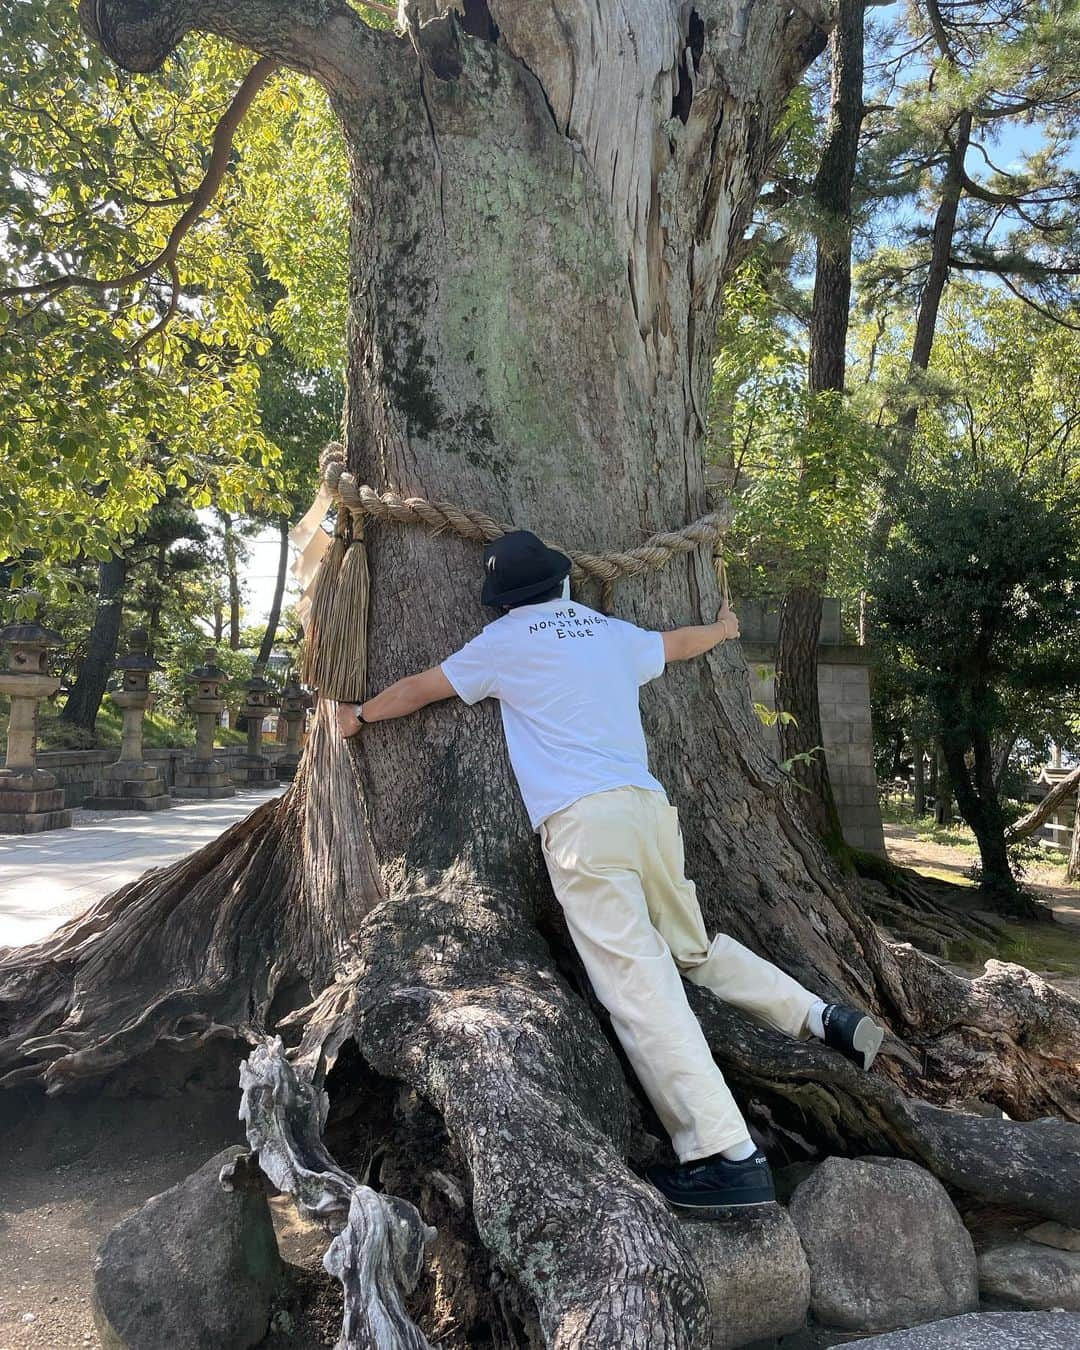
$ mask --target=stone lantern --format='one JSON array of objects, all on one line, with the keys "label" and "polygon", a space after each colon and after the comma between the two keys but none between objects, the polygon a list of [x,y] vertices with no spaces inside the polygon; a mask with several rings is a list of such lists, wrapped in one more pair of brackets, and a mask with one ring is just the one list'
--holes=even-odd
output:
[{"label": "stone lantern", "polygon": [[287,726],[287,740],[283,753],[276,764],[279,781],[293,781],[301,754],[301,736],[307,712],[313,701],[311,695],[301,687],[294,677],[290,677],[282,692],[279,715]]},{"label": "stone lantern", "polygon": [[21,834],[70,827],[72,812],[64,807],[64,794],[53,775],[36,764],[39,701],[57,692],[60,681],[48,671],[48,650],[63,645],[61,636],[35,622],[11,624],[0,630],[0,647],[4,654],[4,665],[0,673],[0,692],[11,699],[6,760],[0,771],[0,832]]},{"label": "stone lantern", "polygon": [[270,783],[276,781],[275,769],[269,758],[262,753],[262,738],[263,722],[268,713],[273,710],[276,692],[266,680],[263,673],[265,666],[260,662],[255,664],[252,676],[243,686],[245,696],[239,712],[247,721],[247,753],[241,760],[237,770],[240,781],[253,785]]},{"label": "stone lantern", "polygon": [[116,661],[115,667],[122,675],[122,688],[110,692],[111,700],[123,710],[122,742],[118,761],[105,768],[102,779],[95,786],[94,795],[83,803],[87,808],[153,810],[171,807],[171,799],[160,767],[145,762],[143,740],[144,715],[154,702],[148,683],[152,673],[164,668],[147,653],[148,637],[145,629],[137,628],[130,633],[130,652]]},{"label": "stone lantern", "polygon": [[225,706],[223,689],[227,674],[217,665],[217,651],[209,647],[204,653],[204,663],[190,672],[188,679],[194,686],[186,701],[188,710],[196,717],[196,746],[194,756],[178,765],[176,772],[176,783],[172,790],[174,796],[184,798],[217,798],[235,796],[235,789],[225,765],[214,759],[214,739],[215,727]]}]

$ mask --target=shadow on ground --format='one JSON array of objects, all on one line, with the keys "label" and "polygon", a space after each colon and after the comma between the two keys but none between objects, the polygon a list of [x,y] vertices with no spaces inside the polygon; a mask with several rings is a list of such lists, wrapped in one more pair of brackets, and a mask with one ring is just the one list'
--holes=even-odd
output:
[{"label": "shadow on ground", "polygon": [[[189,1091],[172,1098],[111,1097],[102,1093],[46,1099],[39,1090],[0,1091],[0,1346],[7,1350],[73,1350],[99,1346],[90,1307],[90,1264],[98,1244],[111,1227],[150,1197],[175,1184],[228,1144],[245,1142],[237,1114],[239,1091]],[[340,1291],[319,1265],[326,1243],[318,1231],[299,1225],[289,1203],[279,1198],[270,1202],[285,1259],[302,1267],[298,1275],[307,1297],[291,1301],[276,1320],[276,1330],[264,1343],[266,1350],[319,1350],[333,1345],[339,1331]]]}]

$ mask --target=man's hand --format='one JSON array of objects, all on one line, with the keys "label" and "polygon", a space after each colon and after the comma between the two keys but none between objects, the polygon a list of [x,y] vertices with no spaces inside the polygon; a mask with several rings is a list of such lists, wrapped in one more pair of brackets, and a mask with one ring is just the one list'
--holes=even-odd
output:
[{"label": "man's hand", "polygon": [[359,731],[363,724],[356,712],[357,705],[352,703],[338,703],[337,708],[337,722],[343,738],[347,739],[353,736]]},{"label": "man's hand", "polygon": [[730,607],[728,602],[724,599],[719,612],[717,622],[724,627],[725,640],[734,640],[740,637],[740,629],[738,617]]},{"label": "man's hand", "polygon": [[[337,721],[343,737],[349,738],[356,734],[364,724],[406,716],[433,702],[456,697],[456,691],[440,667],[436,666],[416,675],[405,677],[360,705],[349,703],[339,703],[337,709]],[[363,720],[357,716],[357,707],[363,707]]]},{"label": "man's hand", "polygon": [[727,603],[723,603],[715,622],[709,625],[684,627],[662,633],[666,661],[670,662],[691,659],[709,651],[721,642],[738,638],[740,634],[738,618]]}]

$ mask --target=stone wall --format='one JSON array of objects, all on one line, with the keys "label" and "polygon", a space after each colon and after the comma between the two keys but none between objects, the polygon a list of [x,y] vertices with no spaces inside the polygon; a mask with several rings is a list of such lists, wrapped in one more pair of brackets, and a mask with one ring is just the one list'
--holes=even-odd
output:
[{"label": "stone wall", "polygon": [[[89,750],[38,751],[37,764],[55,775],[58,786],[64,787],[66,807],[77,807],[93,794],[95,783],[101,776],[103,767],[117,759],[118,749]],[[146,762],[163,766],[166,785],[171,786],[176,782],[176,763],[192,756],[191,748],[157,748],[145,750]],[[215,758],[223,762],[238,782],[243,776],[237,767],[240,757],[246,753],[246,746],[215,747]],[[285,747],[275,742],[263,742],[263,753],[274,762]]]},{"label": "stone wall", "polygon": [[[867,648],[843,642],[838,601],[825,599],[818,669],[818,685],[823,744],[845,840],[853,847],[884,855],[885,847],[874,765],[869,676],[870,654]],[[752,698],[771,710],[775,710],[774,686],[778,613],[773,609],[748,602],[734,605],[740,617],[744,650],[750,670]],[[777,730],[765,728],[765,732],[778,751]]]}]

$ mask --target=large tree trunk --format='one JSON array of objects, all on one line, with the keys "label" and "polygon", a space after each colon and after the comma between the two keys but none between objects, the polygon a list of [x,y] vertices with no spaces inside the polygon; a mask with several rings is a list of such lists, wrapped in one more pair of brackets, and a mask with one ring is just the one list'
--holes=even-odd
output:
[{"label": "large tree trunk", "polygon": [[85,655],[79,667],[79,672],[60,715],[61,720],[92,732],[115,660],[122,618],[124,590],[127,578],[127,558],[122,554],[117,554],[99,564],[99,586],[94,618]]},{"label": "large tree trunk", "polygon": [[[512,780],[494,706],[441,704],[342,745],[324,700],[294,787],[198,854],[128,886],[42,944],[0,957],[0,1072],[60,1091],[88,1077],[174,1083],[278,1029],[298,1066],[345,1104],[364,1088],[380,1186],[413,1201],[441,1234],[431,1254],[439,1282],[422,1286],[413,1310],[429,1330],[450,1310],[464,1340],[482,1322],[496,1342],[659,1350],[707,1343],[703,1283],[675,1218],[630,1169],[660,1129],[625,1071],[575,958]],[[575,546],[605,550],[696,518],[706,509],[699,445],[718,287],[767,165],[786,92],[824,40],[803,9],[766,0],[741,10],[703,3],[691,14],[659,0],[577,8],[507,0],[469,8],[469,31],[437,18],[403,40],[371,32],[343,6],[254,3],[197,9],[200,23],[320,75],[344,124],[353,174],[347,459],[361,481],[463,503]],[[725,929],[822,992],[872,1007],[922,1058],[865,1079],[824,1049],[781,1040],[706,999],[711,1039],[753,1119],[779,1149],[887,1147],[938,1165],[959,1188],[1056,1210],[1077,1200],[1080,1158],[1067,1131],[1013,1123],[1051,1114],[1080,1120],[1080,1006],[1017,967],[998,965],[972,983],[881,937],[804,825],[752,711],[747,665],[730,643],[648,686],[642,702],[654,767],[682,812],[689,861],[710,926]],[[370,526],[370,690],[444,657],[479,628],[480,550],[449,534],[383,523]],[[616,589],[617,612],[649,627],[711,618],[720,602],[710,559],[694,553]],[[92,19],[112,56],[146,67],[175,43],[190,15],[97,0]],[[998,1102],[1015,1122],[984,1122],[909,1102],[900,1089],[947,1107],[974,1094]],[[993,1168],[970,1139],[996,1129]]]},{"label": "large tree trunk", "polygon": [[[808,385],[811,394],[844,391],[851,282],[852,197],[862,116],[864,9],[862,0],[841,0],[830,44],[832,66],[829,123],[813,193],[817,215],[816,267],[810,326]],[[777,659],[776,708],[792,717],[779,721],[779,737],[783,758],[791,760],[793,777],[806,791],[801,801],[819,836],[834,853],[843,848],[843,837],[822,738],[817,672],[823,593],[828,573],[828,557],[821,555],[802,559],[805,575],[787,589],[780,609]],[[804,473],[804,488],[820,492],[822,483]]]}]

